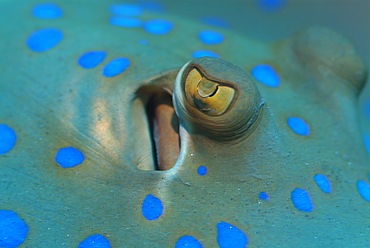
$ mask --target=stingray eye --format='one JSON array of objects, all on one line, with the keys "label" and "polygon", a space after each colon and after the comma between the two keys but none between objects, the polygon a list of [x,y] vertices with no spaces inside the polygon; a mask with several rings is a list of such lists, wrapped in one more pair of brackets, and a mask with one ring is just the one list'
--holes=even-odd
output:
[{"label": "stingray eye", "polygon": [[263,103],[256,87],[250,76],[234,65],[223,60],[215,58],[197,58],[184,65],[179,72],[176,79],[174,92],[173,96],[175,109],[177,114],[186,124],[190,131],[203,134],[214,140],[221,141],[230,141],[237,140],[248,137],[255,129],[258,125],[263,108]]},{"label": "stingray eye", "polygon": [[215,116],[220,115],[227,111],[233,100],[235,96],[235,89],[227,85],[223,85],[217,82],[208,79],[197,69],[193,68],[188,74],[185,80],[185,95],[189,103],[196,107],[202,112],[208,115]]}]

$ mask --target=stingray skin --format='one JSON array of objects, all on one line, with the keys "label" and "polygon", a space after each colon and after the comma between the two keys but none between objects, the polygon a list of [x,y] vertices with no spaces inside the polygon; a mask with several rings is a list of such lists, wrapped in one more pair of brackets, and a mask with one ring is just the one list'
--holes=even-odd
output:
[{"label": "stingray skin", "polygon": [[[173,247],[182,236],[191,235],[206,248],[223,247],[217,224],[227,223],[239,229],[248,239],[247,243],[231,247],[368,247],[370,243],[370,204],[358,191],[358,181],[369,182],[369,158],[363,145],[356,106],[367,75],[363,62],[346,39],[333,31],[323,28],[310,28],[288,39],[271,44],[257,42],[227,30],[166,14],[160,14],[147,11],[140,17],[143,21],[160,18],[171,21],[175,27],[166,35],[153,35],[140,28],[124,28],[108,24],[110,2],[55,1],[63,10],[63,17],[51,20],[38,19],[31,15],[31,9],[38,1],[24,1],[22,5],[5,1],[0,3],[1,72],[0,77],[0,124],[5,124],[13,129],[17,136],[16,144],[10,151],[0,156],[0,210],[13,210],[28,226],[28,236],[19,247],[76,247],[90,235],[100,234],[108,239],[112,247]],[[138,133],[146,131],[135,120],[134,100],[139,87],[149,84],[173,84],[178,70],[192,58],[192,52],[199,49],[210,49],[248,73],[258,64],[270,64],[281,78],[279,87],[269,87],[253,79],[264,103],[261,119],[253,133],[239,142],[230,143],[215,140],[186,126],[186,121],[182,120],[180,129],[181,143],[180,156],[172,169],[164,171],[139,170],[136,158]],[[26,42],[30,34],[42,28],[57,28],[63,32],[63,38],[55,47],[43,52],[31,51]],[[58,150],[65,147],[75,147],[85,155],[84,163],[72,168],[61,168],[55,160]],[[142,204],[147,195],[152,195],[161,200],[164,208],[161,216],[155,220],[147,220],[142,213]],[[91,69],[82,68],[77,62],[82,53],[95,50],[108,52],[102,63]],[[114,77],[102,76],[103,67],[111,60],[119,57],[129,58],[131,64],[125,71]],[[298,188],[308,192],[313,205],[312,211],[300,211],[292,202],[292,192]],[[199,31],[211,29],[223,34],[225,38],[221,44],[204,45],[198,38]],[[310,135],[295,134],[286,122],[291,116],[303,118],[310,127]],[[329,179],[332,187],[332,193],[323,193],[313,178],[317,174],[323,174]],[[207,166],[207,174],[202,176],[197,173],[198,166]],[[267,192],[271,199],[265,201],[259,198],[260,192]]]}]

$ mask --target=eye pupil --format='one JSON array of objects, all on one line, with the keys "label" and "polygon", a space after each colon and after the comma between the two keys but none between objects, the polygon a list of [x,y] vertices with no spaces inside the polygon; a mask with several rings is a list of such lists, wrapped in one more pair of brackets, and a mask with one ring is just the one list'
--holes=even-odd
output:
[{"label": "eye pupil", "polygon": [[235,95],[235,90],[231,87],[227,86],[215,81],[209,79],[204,75],[197,69],[193,68],[188,74],[185,80],[185,93],[189,103],[202,112],[210,116],[216,116],[224,114],[233,102]]},{"label": "eye pupil", "polygon": [[206,97],[210,97],[214,95],[217,91],[218,90],[218,86],[217,84],[213,82],[203,78],[199,83],[198,86],[198,93],[201,97],[205,98]]}]

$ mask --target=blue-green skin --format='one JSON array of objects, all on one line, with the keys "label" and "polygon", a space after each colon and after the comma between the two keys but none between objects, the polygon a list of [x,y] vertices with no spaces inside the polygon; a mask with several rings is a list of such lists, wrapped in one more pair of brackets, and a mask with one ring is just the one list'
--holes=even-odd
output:
[{"label": "blue-green skin", "polygon": [[[17,142],[13,149],[0,157],[0,209],[15,211],[29,226],[29,234],[21,247],[75,247],[88,236],[99,233],[106,236],[114,247],[173,247],[177,240],[184,235],[192,235],[206,247],[218,247],[216,225],[222,221],[235,225],[248,236],[248,247],[367,247],[370,243],[369,234],[370,204],[361,197],[355,184],[359,180],[368,181],[368,158],[359,132],[356,106],[358,93],[365,79],[366,72],[361,62],[341,37],[326,30],[332,39],[318,39],[321,45],[343,53],[344,61],[328,63],[331,52],[315,52],[316,46],[310,46],[310,39],[294,38],[271,45],[254,42],[229,31],[212,28],[225,34],[225,42],[210,47],[222,57],[248,72],[257,64],[268,63],[275,67],[281,79],[281,85],[274,89],[256,82],[261,95],[266,103],[262,121],[252,135],[240,143],[229,145],[213,141],[203,135],[191,135],[183,128],[181,155],[174,168],[168,171],[141,171],[135,167],[133,130],[138,127],[132,124],[132,103],[137,89],[155,75],[173,68],[179,68],[189,60],[194,49],[210,49],[197,38],[197,32],[211,27],[169,16],[146,13],[140,18],[146,20],[159,17],[172,21],[175,27],[168,35],[156,36],[139,29],[126,29],[109,25],[108,3],[86,5],[71,2],[57,1],[65,14],[62,18],[47,21],[31,17],[30,10],[37,1],[30,1],[20,7],[10,3],[1,3],[0,14],[4,24],[0,28],[1,45],[0,122],[9,125],[17,133]],[[45,27],[55,27],[63,31],[65,38],[55,47],[43,53],[32,52],[26,45],[26,40],[33,31]],[[83,164],[69,169],[61,168],[54,159],[58,149],[70,146],[78,148],[86,155]],[[149,221],[141,214],[141,204],[148,193],[162,199],[165,213],[157,220]],[[126,71],[116,77],[108,78],[101,75],[102,68],[108,61],[118,57],[128,57],[132,63]],[[80,55],[90,50],[103,50],[108,52],[104,62],[94,69],[83,69],[76,63]],[[291,202],[291,193],[297,187],[309,192],[315,206],[312,212],[298,211]],[[307,136],[296,135],[286,124],[286,119],[292,116],[302,117],[310,125],[311,133]],[[334,190],[329,194],[323,193],[312,178],[318,173],[327,175]],[[199,176],[196,169],[202,165],[208,166],[207,176]],[[268,192],[271,198],[268,202],[257,198],[262,190]],[[138,44],[141,39],[149,41],[148,45]]]}]

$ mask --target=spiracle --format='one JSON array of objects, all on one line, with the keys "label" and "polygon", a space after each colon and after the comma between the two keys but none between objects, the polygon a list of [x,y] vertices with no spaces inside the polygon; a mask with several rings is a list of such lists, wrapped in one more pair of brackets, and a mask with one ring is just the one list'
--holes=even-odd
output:
[{"label": "spiracle", "polygon": [[191,60],[181,68],[176,78],[173,96],[174,107],[179,118],[185,122],[187,127],[193,131],[201,133],[216,141],[239,141],[249,136],[257,127],[261,119],[264,104],[260,96],[258,89],[250,76],[238,67],[228,62],[221,59],[208,57],[202,57]]}]

